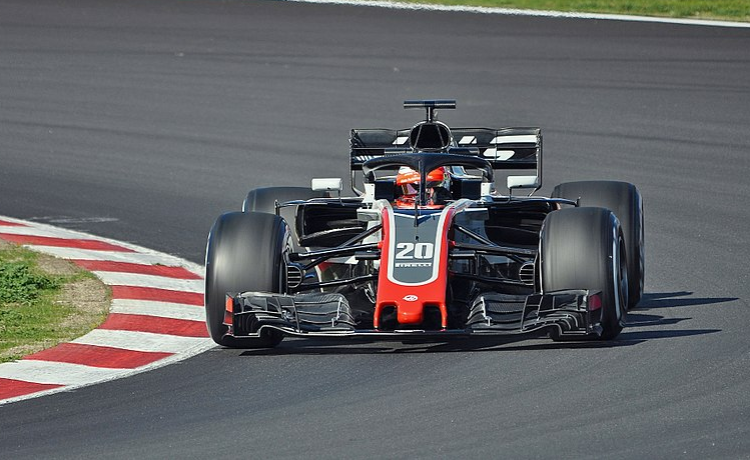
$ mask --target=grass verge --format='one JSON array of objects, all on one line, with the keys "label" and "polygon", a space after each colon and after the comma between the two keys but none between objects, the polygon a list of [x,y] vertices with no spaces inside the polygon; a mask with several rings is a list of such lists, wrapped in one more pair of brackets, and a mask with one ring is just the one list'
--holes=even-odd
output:
[{"label": "grass verge", "polygon": [[396,0],[405,3],[414,3],[471,6],[477,6],[575,12],[582,12],[682,18],[741,21],[745,22],[750,21],[750,1],[746,0]]},{"label": "grass verge", "polygon": [[0,363],[19,359],[26,355],[66,342],[85,334],[102,323],[108,312],[111,295],[109,288],[94,276],[69,262],[29,250],[0,240]]}]

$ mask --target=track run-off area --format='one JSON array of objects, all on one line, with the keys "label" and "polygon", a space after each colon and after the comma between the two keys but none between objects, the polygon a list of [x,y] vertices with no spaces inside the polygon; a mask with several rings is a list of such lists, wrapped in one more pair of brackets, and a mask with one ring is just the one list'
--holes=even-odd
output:
[{"label": "track run-off area", "polygon": [[[115,379],[0,405],[0,456],[11,458],[203,458],[207,457],[342,458],[750,458],[750,273],[747,267],[750,177],[750,29],[594,19],[388,9],[348,5],[255,0],[9,1],[0,2],[0,211],[4,221],[85,233],[125,248],[143,248],[183,260],[158,263],[200,273],[208,230],[219,213],[238,209],[249,188],[276,185],[307,185],[313,177],[348,177],[348,130],[367,127],[408,128],[419,115],[401,108],[405,99],[456,98],[458,109],[439,113],[450,126],[541,126],[544,136],[544,194],[560,182],[590,179],[624,180],[636,184],[644,197],[646,217],[646,296],[621,335],[610,343],[554,343],[545,339],[427,343],[286,340],[274,350],[238,350],[215,348],[153,369]],[[137,286],[146,278],[163,283],[157,274],[116,275],[116,285]],[[142,315],[143,304],[135,301],[119,305],[115,297],[112,314]],[[178,281],[198,295],[200,279]],[[182,353],[178,350],[135,349],[143,353]],[[181,315],[200,308],[181,301]],[[173,290],[172,282],[150,287]]]},{"label": "track run-off area", "polygon": [[213,342],[208,338],[203,307],[203,267],[177,258],[136,246],[46,225],[0,217],[0,239],[68,260],[85,269],[91,271],[109,287],[112,296],[110,314],[98,328],[75,340],[27,356],[16,362],[0,364],[0,405],[123,377],[181,360],[211,348]]}]

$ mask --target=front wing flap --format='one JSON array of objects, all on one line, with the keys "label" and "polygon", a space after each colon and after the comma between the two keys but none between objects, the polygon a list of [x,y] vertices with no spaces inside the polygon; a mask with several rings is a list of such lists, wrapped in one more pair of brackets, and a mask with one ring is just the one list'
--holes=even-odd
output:
[{"label": "front wing flap", "polygon": [[358,329],[346,298],[342,294],[328,293],[317,293],[289,295],[261,292],[247,292],[227,295],[225,323],[228,327],[228,335],[235,337],[259,337],[263,329],[275,329],[288,335],[304,337],[369,337],[375,339],[413,336],[490,335],[513,335],[530,333],[544,329],[552,329],[565,336],[601,334],[601,295],[600,291],[578,290],[565,290],[527,296],[521,300],[491,293],[480,296],[472,302],[465,329],[423,330],[419,329],[392,330]]}]

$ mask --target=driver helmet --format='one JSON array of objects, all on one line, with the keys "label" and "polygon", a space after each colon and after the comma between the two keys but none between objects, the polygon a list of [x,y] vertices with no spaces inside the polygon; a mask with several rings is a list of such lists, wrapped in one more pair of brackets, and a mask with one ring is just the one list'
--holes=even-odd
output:
[{"label": "driver helmet", "polygon": [[[445,167],[439,167],[427,174],[425,185],[425,189],[427,192],[427,197],[430,204],[435,204],[436,193],[440,192],[444,192],[450,189],[450,175]],[[402,197],[413,199],[419,192],[419,184],[421,180],[420,174],[411,168],[403,165],[399,170],[396,179],[396,185],[401,188]]]}]

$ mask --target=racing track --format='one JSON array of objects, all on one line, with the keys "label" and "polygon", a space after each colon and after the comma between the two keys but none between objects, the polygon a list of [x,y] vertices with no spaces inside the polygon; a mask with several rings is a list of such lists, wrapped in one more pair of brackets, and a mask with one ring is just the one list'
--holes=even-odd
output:
[{"label": "racing track", "polygon": [[346,174],[348,128],[411,125],[421,114],[400,109],[404,98],[457,98],[460,110],[442,113],[444,120],[467,125],[539,125],[545,132],[545,193],[560,181],[610,177],[639,185],[647,205],[647,296],[618,340],[608,344],[555,344],[543,340],[441,344],[286,342],[274,351],[213,350],[177,364],[121,380],[0,407],[0,455],[6,458],[260,457],[631,458],[750,458],[750,304],[749,248],[750,150],[750,30],[670,25],[418,12],[260,1],[0,1],[0,214],[60,225],[134,243],[201,262],[206,232],[220,211],[238,209],[249,187],[307,183],[310,177]]}]

